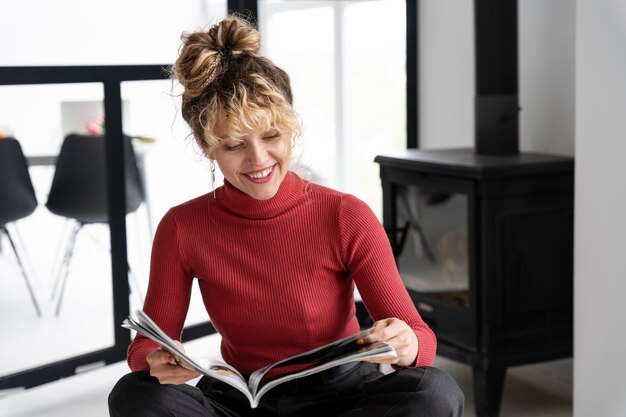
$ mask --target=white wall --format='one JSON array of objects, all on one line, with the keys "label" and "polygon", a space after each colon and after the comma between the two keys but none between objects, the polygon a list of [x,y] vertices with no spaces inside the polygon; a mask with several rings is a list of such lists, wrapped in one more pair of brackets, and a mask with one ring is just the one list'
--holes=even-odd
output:
[{"label": "white wall", "polygon": [[475,93],[474,78],[473,0],[420,0],[419,5],[418,37],[419,65],[419,140],[421,148],[473,147],[474,139],[474,97]]},{"label": "white wall", "polygon": [[569,155],[574,155],[575,120],[575,4],[572,0],[519,0],[519,56],[520,102],[522,109],[520,116],[520,147],[523,151]]},{"label": "white wall", "polygon": [[626,264],[624,260],[626,252],[626,176],[624,160],[626,153],[626,55],[623,50],[626,43],[626,3],[622,0],[577,0],[576,98],[576,181],[575,320],[574,409],[576,417],[598,416],[607,417],[626,417],[626,379],[624,374],[626,346]]},{"label": "white wall", "polygon": [[[574,3],[569,0],[525,0],[519,2],[519,91],[522,110],[520,117],[520,150],[530,152],[541,152],[570,155],[574,154]],[[419,29],[420,144],[421,148],[474,147],[474,110],[475,78],[473,0],[420,0]]]}]

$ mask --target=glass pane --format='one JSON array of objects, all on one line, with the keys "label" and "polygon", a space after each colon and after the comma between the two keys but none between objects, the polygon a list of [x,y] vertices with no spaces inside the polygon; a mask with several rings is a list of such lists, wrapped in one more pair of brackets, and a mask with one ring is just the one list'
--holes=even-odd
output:
[{"label": "glass pane", "polygon": [[[74,102],[101,103],[103,95],[102,86],[98,84],[76,85],[48,85],[8,87],[0,88],[0,131],[17,138],[30,164],[28,171],[38,204],[34,212],[7,224],[11,239],[4,232],[0,238],[0,313],[1,333],[12,336],[3,338],[1,352],[3,357],[11,358],[0,363],[0,374],[5,375],[108,347],[114,345],[114,331],[111,276],[110,234],[108,224],[95,219],[77,221],[80,216],[74,210],[78,203],[72,200],[79,192],[68,191],[64,194],[53,190],[52,185],[55,172],[85,160],[86,154],[81,151],[82,158],[71,157],[63,162],[58,157],[67,132],[74,131],[84,133],[87,124],[75,125],[71,116]],[[68,175],[63,182],[70,189],[77,185],[74,180],[85,178],[78,175]],[[95,152],[92,162],[94,166],[104,166],[104,152]],[[88,145],[104,143],[95,138],[85,137]],[[41,314],[39,316],[29,292],[29,284]],[[88,188],[96,189],[95,181],[89,180]],[[58,205],[49,205],[55,197]]]},{"label": "glass pane", "polygon": [[296,108],[303,122],[303,156],[299,162],[311,172],[313,181],[354,194],[364,200],[381,218],[382,200],[378,167],[372,160],[378,154],[406,148],[406,82],[405,65],[406,57],[405,0],[347,1],[301,1],[261,0],[259,4],[259,16],[265,54],[290,74]]},{"label": "glass pane", "polygon": [[303,123],[303,137],[300,142],[299,150],[302,156],[292,167],[296,170],[301,169],[312,176],[312,181],[336,187],[337,166],[335,112],[335,89],[334,16],[333,1],[273,1],[267,0],[259,2],[260,30],[262,34],[263,53],[290,75],[294,99],[294,106]]},{"label": "glass pane", "polygon": [[[190,134],[190,130],[180,113],[180,86],[164,80],[122,83],[123,115],[124,134],[134,138],[132,142],[145,199],[138,209],[127,216],[127,245],[131,273],[129,277],[132,292],[130,300],[131,310],[142,307],[144,298],[148,285],[150,255],[153,236],[160,220],[169,208],[206,193],[210,191],[210,173],[208,161],[201,153]],[[186,325],[207,321],[208,317],[196,284],[194,284],[191,306],[187,318]],[[220,173],[216,171],[216,186],[222,184],[223,180]]]},{"label": "glass pane", "polygon": [[436,299],[464,307],[469,307],[468,230],[468,198],[465,194],[432,191],[413,186],[405,186],[397,185],[396,209],[397,215],[396,225],[399,235],[404,236],[404,242],[399,247],[398,264],[401,275],[406,287],[411,290]]},{"label": "glass pane", "polygon": [[[46,206],[57,166],[55,164],[65,137],[70,133],[94,134],[94,143],[103,131],[103,86],[95,83],[6,87],[0,89],[0,133],[17,138],[30,165],[29,172],[39,204],[32,214],[7,225],[41,313],[38,317],[19,263],[7,234],[0,235],[0,305],[1,329],[5,334],[17,335],[3,342],[1,353],[13,359],[0,365],[0,375],[6,375],[114,345],[114,329],[120,323],[113,323],[111,275],[110,230],[106,222],[90,221],[78,230],[76,217],[70,212],[54,213]],[[144,195],[140,205],[131,209],[127,216],[127,242],[130,271],[131,308],[141,308],[147,285],[151,244],[156,225],[169,208],[211,190],[208,163],[198,152],[180,115],[179,93],[168,80],[122,83],[124,133],[130,137]],[[207,320],[207,315],[195,285],[187,325]],[[73,235],[76,239],[70,257],[66,254]],[[93,164],[104,165],[104,152]],[[46,340],[46,349],[41,349],[41,338]],[[88,326],[84,317],[88,317],[92,324]],[[222,178],[218,176],[217,185],[221,184]]]},{"label": "glass pane", "polygon": [[405,0],[379,0],[369,1],[347,2],[343,12],[343,65],[342,90],[344,95],[343,122],[343,148],[341,165],[342,186],[345,191],[356,195],[367,203],[382,220],[382,191],[380,184],[378,165],[373,162],[376,155],[398,151],[406,148],[406,47]]}]

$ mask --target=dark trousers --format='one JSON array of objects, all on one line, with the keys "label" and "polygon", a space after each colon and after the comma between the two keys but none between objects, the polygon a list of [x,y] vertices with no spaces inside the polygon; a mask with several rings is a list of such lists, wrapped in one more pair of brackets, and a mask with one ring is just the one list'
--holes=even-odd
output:
[{"label": "dark trousers", "polygon": [[162,385],[146,371],[130,373],[121,378],[109,396],[109,411],[111,417],[155,417],[159,416],[212,417],[429,417],[459,417],[463,415],[464,399],[462,391],[451,377],[437,368],[425,367],[404,369],[385,375],[379,371],[375,365],[364,362],[355,362],[303,378],[290,381],[276,387],[264,395],[257,409],[251,409],[247,400],[239,391],[213,378],[203,377],[195,387],[187,384],[175,385]]}]

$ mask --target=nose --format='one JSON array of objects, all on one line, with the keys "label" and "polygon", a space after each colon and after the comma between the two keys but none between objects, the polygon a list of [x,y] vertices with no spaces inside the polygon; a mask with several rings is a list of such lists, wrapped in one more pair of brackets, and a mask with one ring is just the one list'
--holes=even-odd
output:
[{"label": "nose", "polygon": [[247,155],[249,163],[253,167],[260,166],[264,166],[264,165],[268,158],[268,153],[265,145],[262,141],[258,140],[254,140],[249,142],[247,149],[248,153]]}]

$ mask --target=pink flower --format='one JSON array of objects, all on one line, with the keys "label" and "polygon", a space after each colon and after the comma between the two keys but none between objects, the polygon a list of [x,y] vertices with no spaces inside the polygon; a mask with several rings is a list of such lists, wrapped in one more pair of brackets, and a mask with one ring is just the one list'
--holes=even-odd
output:
[{"label": "pink flower", "polygon": [[104,130],[104,122],[102,118],[97,116],[90,118],[87,122],[85,126],[87,134],[92,135],[99,135],[103,134]]}]

